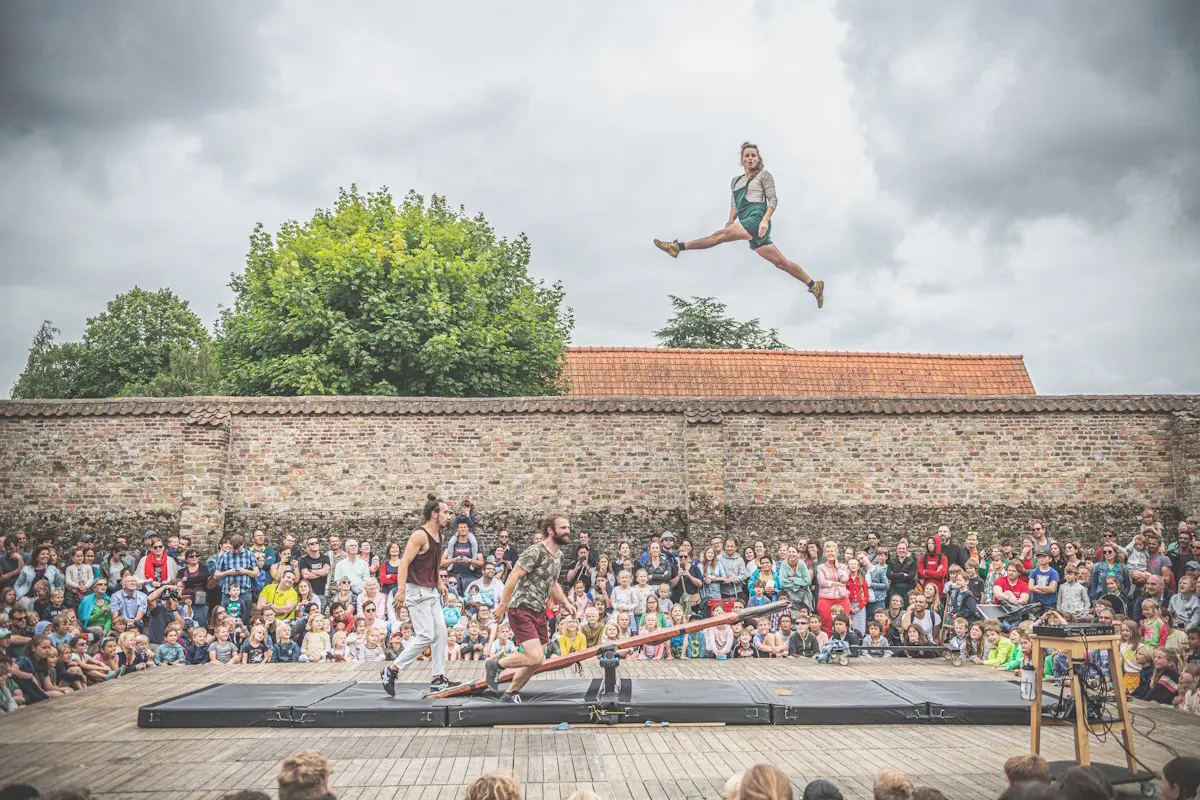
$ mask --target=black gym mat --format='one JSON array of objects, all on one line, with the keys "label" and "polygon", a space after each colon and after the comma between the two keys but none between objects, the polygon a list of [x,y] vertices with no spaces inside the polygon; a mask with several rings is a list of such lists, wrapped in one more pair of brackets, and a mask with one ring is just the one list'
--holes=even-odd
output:
[{"label": "black gym mat", "polygon": [[424,698],[429,689],[428,683],[395,684],[395,697],[388,696],[378,682],[364,683],[351,683],[338,692],[306,702],[294,702],[291,711],[292,723],[298,726],[325,727],[340,727],[409,728],[446,726],[446,708]]},{"label": "black gym mat", "polygon": [[213,684],[198,690],[139,708],[137,725],[144,728],[157,727],[182,728],[285,726],[291,725],[291,709],[296,704],[307,705],[336,694],[355,684],[351,681],[327,684]]},{"label": "black gym mat", "polygon": [[522,704],[503,703],[490,694],[425,700],[426,684],[397,684],[395,698],[388,697],[377,682],[316,684],[216,684],[138,709],[138,727],[218,728],[239,727],[467,727],[625,721],[639,723],[719,723],[734,725],[986,724],[1029,724],[1029,702],[1021,700],[1018,683],[986,680],[959,681],[823,680],[797,681],[621,680],[617,697],[600,697],[601,679],[533,680],[521,692]]},{"label": "black gym mat", "polygon": [[853,725],[911,723],[920,722],[924,707],[889,690],[875,681],[822,681],[780,682],[757,681],[751,691],[763,693],[770,698],[771,722],[777,725]]},{"label": "black gym mat", "polygon": [[[879,685],[917,706],[924,704],[930,721],[951,724],[1012,725],[1030,724],[1031,701],[1020,698],[1020,684],[1006,681],[981,680],[939,681],[905,681],[877,680]],[[1044,707],[1048,708],[1054,704],[1043,697]]]},{"label": "black gym mat", "polygon": [[756,681],[728,681],[656,679],[654,680],[632,680],[629,699],[624,708],[624,722],[677,723],[714,722],[730,725],[765,725],[771,723],[771,705],[766,693],[750,691]]},{"label": "black gym mat", "polygon": [[580,724],[590,721],[591,704],[597,697],[601,684],[600,679],[532,680],[520,690],[521,704],[502,703],[499,698],[488,694],[447,698],[433,701],[435,706],[446,708],[447,724],[451,727],[473,727],[501,725],[553,725],[561,723]]}]

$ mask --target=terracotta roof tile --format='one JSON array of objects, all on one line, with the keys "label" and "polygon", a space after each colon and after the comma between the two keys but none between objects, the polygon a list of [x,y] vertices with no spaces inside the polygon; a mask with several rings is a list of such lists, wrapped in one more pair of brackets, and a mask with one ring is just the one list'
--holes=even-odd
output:
[{"label": "terracotta roof tile", "polygon": [[1013,396],[1036,394],[1021,355],[982,356],[768,350],[714,350],[651,348],[604,348],[582,347],[568,349],[563,373],[571,396],[710,397],[828,397]]}]

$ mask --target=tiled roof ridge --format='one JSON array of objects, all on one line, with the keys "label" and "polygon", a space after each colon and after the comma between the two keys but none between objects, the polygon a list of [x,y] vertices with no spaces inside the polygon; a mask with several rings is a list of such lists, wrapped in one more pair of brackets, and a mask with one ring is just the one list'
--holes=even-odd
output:
[{"label": "tiled roof ridge", "polygon": [[405,415],[532,413],[643,413],[647,412],[695,414],[746,413],[785,414],[894,414],[1089,412],[1159,413],[1180,412],[1200,415],[1200,395],[1074,395],[1052,396],[1027,395],[1004,397],[961,396],[947,397],[727,397],[587,397],[563,396],[487,398],[303,397],[216,397],[53,400],[0,400],[0,418],[37,417],[184,415],[209,423],[233,415]]},{"label": "tiled roof ridge", "polygon": [[745,354],[791,356],[838,356],[962,360],[990,360],[1023,361],[1023,354],[961,354],[872,351],[837,351],[782,349],[725,349],[648,347],[642,346],[573,346],[566,349],[568,354],[579,352],[593,353],[610,352],[644,352],[660,354],[688,354],[693,355],[716,354]]}]

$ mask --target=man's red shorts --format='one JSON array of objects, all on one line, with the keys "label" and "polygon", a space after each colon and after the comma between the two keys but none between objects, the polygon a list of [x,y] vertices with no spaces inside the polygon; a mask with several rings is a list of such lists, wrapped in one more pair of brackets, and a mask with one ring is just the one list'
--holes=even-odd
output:
[{"label": "man's red shorts", "polygon": [[543,646],[549,642],[549,635],[545,611],[537,612],[518,607],[511,607],[507,613],[507,620],[513,633],[513,638],[516,643],[521,644],[536,638]]}]

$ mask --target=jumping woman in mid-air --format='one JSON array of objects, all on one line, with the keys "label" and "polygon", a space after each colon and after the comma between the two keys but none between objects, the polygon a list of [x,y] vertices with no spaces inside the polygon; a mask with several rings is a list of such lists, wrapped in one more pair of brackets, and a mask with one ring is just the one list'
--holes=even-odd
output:
[{"label": "jumping woman in mid-air", "polygon": [[654,240],[654,245],[676,258],[681,251],[707,249],[726,242],[737,241],[749,241],[751,249],[771,263],[804,283],[815,297],[819,309],[823,306],[824,281],[814,281],[804,269],[784,256],[770,238],[771,219],[777,204],[773,177],[764,167],[757,145],[746,141],[741,147],[741,159],[743,174],[734,178],[731,184],[732,198],[729,218],[724,228],[708,236],[687,242]]}]

